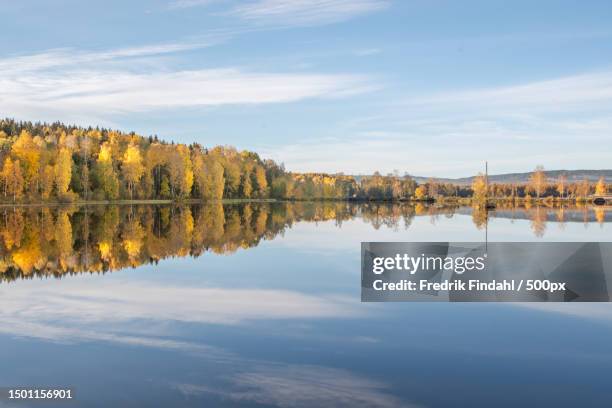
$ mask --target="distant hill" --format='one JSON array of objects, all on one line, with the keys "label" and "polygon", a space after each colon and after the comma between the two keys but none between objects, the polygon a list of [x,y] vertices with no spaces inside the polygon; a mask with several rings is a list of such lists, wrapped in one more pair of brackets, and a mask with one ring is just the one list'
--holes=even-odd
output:
[{"label": "distant hill", "polygon": [[[554,180],[558,178],[562,175],[566,175],[569,182],[582,181],[586,177],[589,181],[596,182],[602,175],[606,179],[606,183],[612,183],[612,170],[556,170],[544,171],[549,180]],[[494,183],[527,183],[532,172],[527,172],[523,173],[513,173],[493,175],[489,175],[489,182]],[[453,178],[440,178],[432,177],[412,176],[419,183],[424,183],[432,179],[442,183],[448,183],[460,185],[470,185],[475,177]]]},{"label": "distant hill", "polygon": [[[545,173],[550,181],[556,180],[563,174],[567,176],[568,182],[582,181],[585,177],[592,182],[596,182],[603,175],[607,183],[612,183],[612,169],[607,170],[546,170]],[[489,182],[494,183],[527,183],[533,172],[527,172],[523,173],[510,173],[493,175],[489,175]],[[459,185],[471,185],[475,176],[460,178],[444,178],[436,177],[414,176],[410,176],[420,184],[425,183],[430,180],[434,180],[440,183],[447,183]],[[363,178],[370,177],[367,175],[353,175],[358,182]]]}]

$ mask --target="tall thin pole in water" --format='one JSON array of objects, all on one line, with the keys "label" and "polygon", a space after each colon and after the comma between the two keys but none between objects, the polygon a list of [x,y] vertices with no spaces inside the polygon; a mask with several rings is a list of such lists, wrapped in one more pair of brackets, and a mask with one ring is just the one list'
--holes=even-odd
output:
[{"label": "tall thin pole in water", "polygon": [[488,205],[488,195],[489,191],[488,184],[488,161],[486,161],[485,164],[485,209],[484,207],[486,219],[485,220],[485,255],[488,251],[488,210],[489,212]]}]

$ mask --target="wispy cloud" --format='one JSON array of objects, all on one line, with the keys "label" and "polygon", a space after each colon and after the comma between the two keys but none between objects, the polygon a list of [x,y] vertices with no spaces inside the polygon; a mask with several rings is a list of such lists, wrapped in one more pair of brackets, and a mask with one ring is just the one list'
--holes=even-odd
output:
[{"label": "wispy cloud", "polygon": [[0,310],[0,334],[66,344],[89,342],[100,342],[118,345],[156,348],[195,355],[218,361],[230,362],[235,357],[231,352],[212,345],[172,338],[173,333],[168,328],[170,324],[180,322],[236,326],[256,321],[280,321],[288,319],[299,319],[354,318],[363,316],[354,300],[334,295],[312,295],[286,290],[240,289],[169,286],[131,281],[103,280],[94,285],[78,280],[67,280],[58,285],[49,286],[49,282],[26,282],[0,287],[3,306]]},{"label": "wispy cloud", "polygon": [[218,2],[220,0],[177,0],[171,1],[168,5],[168,9],[181,9],[194,7],[205,6]]},{"label": "wispy cloud", "polygon": [[242,19],[260,24],[291,25],[313,25],[333,23],[343,21],[361,15],[381,10],[388,6],[390,2],[383,0],[257,0],[234,7],[228,14]]},{"label": "wispy cloud", "polygon": [[[80,122],[94,118],[108,119],[112,115],[161,109],[173,109],[183,107],[199,107],[238,104],[256,104],[292,102],[310,98],[322,98],[344,96],[371,89],[365,77],[353,75],[310,73],[256,72],[237,67],[178,69],[157,58],[163,55],[196,49],[210,45],[212,39],[89,52],[64,49],[50,50],[43,53],[0,59],[0,106],[4,114],[23,118],[57,120],[76,120]],[[133,58],[138,58],[138,65],[133,62]]]},{"label": "wispy cloud", "polygon": [[362,48],[364,49],[359,49],[353,52],[354,55],[357,56],[361,57],[374,55],[378,54],[382,52],[382,50],[378,48]]},{"label": "wispy cloud", "polygon": [[[0,313],[0,321],[20,319],[27,322],[62,321],[70,323],[102,323],[109,325],[141,319],[152,321],[176,321],[232,325],[240,324],[251,321],[284,319],[357,317],[356,305],[351,299],[334,296],[317,296],[281,290],[172,287],[126,281],[101,282],[95,289],[78,281],[67,281],[50,291],[42,284],[20,290],[18,286],[0,290],[4,305]],[[38,300],[34,303],[30,300],[34,297]]]},{"label": "wispy cloud", "polygon": [[515,304],[515,307],[525,308],[535,311],[546,313],[551,313],[563,315],[581,319],[586,319],[608,324],[612,324],[612,311],[608,303],[525,303]]},{"label": "wispy cloud", "polygon": [[533,113],[534,109],[538,111],[564,111],[568,109],[577,110],[590,110],[597,103],[605,103],[607,108],[612,101],[612,71],[603,71],[534,82],[512,86],[498,87],[455,92],[445,92],[437,95],[411,98],[408,104],[444,107],[459,107],[464,105],[467,109],[477,107],[484,108],[488,111],[503,109],[503,112],[514,114],[517,110],[509,111],[505,109],[514,108],[523,113]]},{"label": "wispy cloud", "polygon": [[0,58],[0,73],[16,75],[62,67],[66,68],[81,65],[91,66],[91,64],[112,63],[128,63],[127,59],[142,57],[151,57],[209,47],[226,40],[232,35],[228,32],[219,31],[218,33],[183,41],[112,49],[96,51],[86,51],[67,48],[50,49],[39,53]]},{"label": "wispy cloud", "polygon": [[[390,0],[252,0],[240,2],[233,2],[233,6],[217,12],[219,15],[236,18],[247,24],[251,24],[255,27],[269,27],[274,28],[300,26],[308,26],[337,23],[359,16],[383,10],[390,5]],[[168,3],[168,10],[177,10],[195,7],[204,7],[219,3],[230,3],[222,0],[175,0]]]},{"label": "wispy cloud", "polygon": [[311,365],[288,365],[258,364],[253,367],[251,371],[236,372],[229,380],[227,386],[221,387],[211,387],[207,385],[187,384],[181,384],[176,387],[187,396],[206,394],[218,395],[231,400],[241,402],[249,402],[269,406],[274,406],[288,408],[297,408],[317,406],[352,407],[416,407],[416,405],[405,403],[389,393],[387,385],[355,374],[345,370]]},{"label": "wispy cloud", "polygon": [[[297,171],[315,171],[369,173],[378,170],[386,173],[396,169],[413,173],[446,177],[453,175],[466,176],[476,174],[487,159],[494,164],[496,172],[526,171],[540,164],[550,169],[569,168],[608,168],[612,145],[608,142],[612,129],[612,71],[602,71],[522,84],[429,94],[414,93],[408,97],[401,95],[370,109],[367,115],[357,116],[357,120],[350,120],[332,135],[279,146],[260,146],[264,154],[275,159],[284,161],[289,169]],[[343,151],[341,157],[335,156],[335,151]],[[577,145],[576,140],[584,142]]]}]

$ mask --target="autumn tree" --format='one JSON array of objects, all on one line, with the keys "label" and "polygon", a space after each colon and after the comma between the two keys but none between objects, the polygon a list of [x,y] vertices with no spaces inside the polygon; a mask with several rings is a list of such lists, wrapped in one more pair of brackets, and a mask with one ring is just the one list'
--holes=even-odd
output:
[{"label": "autumn tree", "polygon": [[432,197],[437,197],[438,195],[439,190],[439,186],[438,182],[434,179],[430,178],[427,182],[429,194]]},{"label": "autumn tree", "polygon": [[135,144],[131,143],[127,148],[124,154],[122,164],[121,170],[130,194],[130,199],[133,199],[133,192],[135,184],[138,183],[144,172],[144,167],[142,161],[142,157],[138,148]]},{"label": "autumn tree", "polygon": [[225,184],[224,177],[224,170],[222,165],[212,156],[199,151],[195,151],[192,158],[195,178],[195,182],[201,198],[207,200],[215,200],[222,199]]},{"label": "autumn tree", "polygon": [[253,191],[253,185],[251,176],[253,167],[251,163],[246,163],[243,168],[241,172],[240,191],[240,197],[246,198],[250,198]]},{"label": "autumn tree", "polygon": [[417,200],[425,199],[427,196],[427,188],[423,185],[421,185],[417,187],[415,191],[415,196]]},{"label": "autumn tree", "polygon": [[19,160],[24,171],[23,173],[25,188],[30,190],[31,192],[35,192],[38,187],[38,182],[41,151],[40,147],[34,140],[31,134],[23,129],[19,136],[12,145],[12,154]]},{"label": "autumn tree", "polygon": [[472,189],[473,193],[472,197],[474,202],[479,205],[485,204],[487,197],[487,185],[486,176],[480,174],[474,178],[472,184]]},{"label": "autumn tree", "polygon": [[605,179],[602,175],[602,177],[600,177],[596,185],[595,190],[595,194],[598,195],[606,195],[607,193],[607,187],[605,181]]},{"label": "autumn tree", "polygon": [[169,163],[169,167],[171,190],[172,195],[176,194],[183,197],[188,197],[193,186],[194,176],[189,150],[185,145],[178,145],[173,149]]},{"label": "autumn tree", "polygon": [[544,166],[537,166],[535,170],[531,175],[529,179],[530,186],[535,193],[537,198],[539,198],[546,188],[547,180],[544,170]]},{"label": "autumn tree", "polygon": [[113,165],[111,147],[107,141],[100,148],[95,165],[95,178],[99,187],[106,198],[112,200],[118,198],[119,192],[119,181]]},{"label": "autumn tree", "polygon": [[5,161],[3,166],[2,175],[4,183],[5,191],[5,197],[7,194],[13,197],[13,202],[22,197],[24,185],[24,181],[19,160],[12,161],[9,156]]},{"label": "autumn tree", "polygon": [[556,187],[557,191],[562,198],[565,196],[567,183],[567,176],[563,174],[558,178],[557,185]]},{"label": "autumn tree", "polygon": [[41,185],[41,197],[45,200],[49,199],[53,191],[54,182],[55,178],[55,171],[53,166],[48,164],[44,168],[42,174],[40,183]]},{"label": "autumn tree", "polygon": [[586,198],[590,193],[590,183],[587,177],[585,177],[582,182],[577,185],[577,193],[578,197],[582,198]]},{"label": "autumn tree", "polygon": [[168,165],[169,158],[167,152],[167,147],[159,143],[153,143],[149,148],[146,155],[146,160],[147,172],[152,173],[153,183],[153,194],[158,197],[163,197],[170,194],[169,184],[167,180],[164,183],[164,170]]},{"label": "autumn tree", "polygon": [[70,184],[72,173],[72,160],[70,152],[67,148],[61,148],[58,154],[57,162],[55,166],[55,183],[58,196],[62,196],[66,194],[68,190]]},{"label": "autumn tree", "polygon": [[260,196],[263,197],[267,196],[268,192],[268,182],[266,176],[265,169],[258,165],[255,169],[255,184]]}]

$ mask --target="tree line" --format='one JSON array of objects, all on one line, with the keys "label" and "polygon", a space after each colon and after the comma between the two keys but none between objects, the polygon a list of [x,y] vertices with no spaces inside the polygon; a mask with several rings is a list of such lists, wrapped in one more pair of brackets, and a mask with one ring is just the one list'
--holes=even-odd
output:
[{"label": "tree line", "polygon": [[19,122],[11,119],[0,120],[0,180],[4,201],[22,202],[59,200],[67,202],[79,200],[162,199],[196,199],[207,200],[230,199],[264,199],[268,198],[305,200],[312,199],[383,199],[387,200],[412,197],[417,184],[409,177],[382,176],[378,174],[358,182],[355,177],[341,174],[305,173],[291,173],[274,161],[261,159],[257,153],[238,150],[229,146],[206,148],[196,143],[188,145],[164,141],[155,136],[144,137],[136,134],[101,128],[86,128],[56,123]]},{"label": "tree line", "polygon": [[307,173],[294,173],[286,171],[283,164],[261,158],[257,153],[238,150],[230,146],[204,147],[196,143],[188,145],[164,141],[155,136],[144,137],[136,134],[101,128],[86,128],[59,123],[34,123],[3,119],[0,123],[0,195],[3,202],[21,202],[133,200],[155,200],[285,199],[296,200],[326,199],[331,200],[428,200],[447,197],[480,199],[485,196],[495,198],[532,198],[557,197],[571,199],[585,198],[592,194],[605,194],[609,189],[602,177],[594,186],[586,179],[579,183],[570,183],[562,176],[552,184],[547,178],[542,168],[536,168],[529,183],[488,184],[482,174],[475,178],[472,186],[460,186],[449,183],[440,183],[433,179],[419,185],[408,175],[374,173],[370,176],[359,177],[341,174]]},{"label": "tree line", "polygon": [[586,177],[581,180],[570,182],[567,175],[562,174],[556,178],[551,178],[546,175],[545,169],[538,165],[530,175],[527,183],[514,182],[502,183],[489,183],[485,174],[480,174],[473,179],[471,185],[459,185],[451,183],[440,183],[433,178],[418,186],[415,193],[416,198],[428,197],[433,198],[468,198],[477,204],[488,200],[515,200],[522,201],[555,200],[586,201],[593,195],[600,196],[609,194],[612,189],[612,185],[608,184],[604,176],[599,177],[598,181],[594,183]]}]

